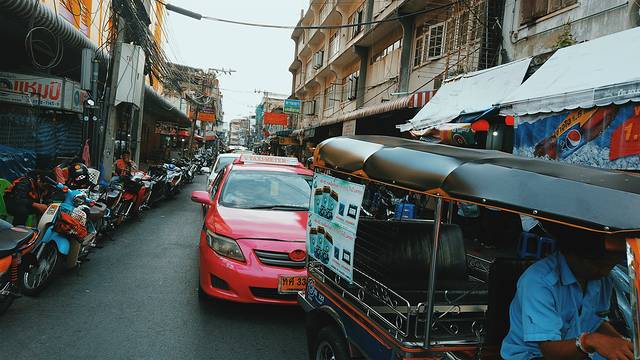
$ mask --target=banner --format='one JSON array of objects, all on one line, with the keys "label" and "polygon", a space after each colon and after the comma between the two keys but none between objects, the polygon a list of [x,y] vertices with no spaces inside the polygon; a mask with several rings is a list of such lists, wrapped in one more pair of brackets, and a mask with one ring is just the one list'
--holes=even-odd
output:
[{"label": "banner", "polygon": [[516,121],[514,154],[519,156],[544,158],[563,161],[583,165],[622,170],[640,170],[640,105],[632,103],[620,106],[614,105],[589,109],[578,109],[555,114],[531,115],[518,117]]},{"label": "banner", "polygon": [[307,251],[309,256],[321,262],[330,269],[348,281],[353,282],[353,258],[357,228],[365,187],[362,185],[353,183],[323,174],[316,173],[314,177],[309,209],[309,219],[307,227]]},{"label": "banner", "polygon": [[263,121],[265,125],[280,125],[287,126],[288,122],[288,118],[287,114],[281,113],[264,112],[264,116]]},{"label": "banner", "polygon": [[293,114],[299,114],[301,113],[302,105],[302,101],[300,100],[286,99],[284,101],[283,111],[286,113]]}]

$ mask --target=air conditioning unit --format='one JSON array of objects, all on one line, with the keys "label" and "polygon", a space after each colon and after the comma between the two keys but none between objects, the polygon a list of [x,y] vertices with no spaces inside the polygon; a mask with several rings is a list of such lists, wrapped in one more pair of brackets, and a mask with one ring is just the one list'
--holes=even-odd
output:
[{"label": "air conditioning unit", "polygon": [[315,53],[313,57],[313,68],[317,70],[318,69],[322,68],[323,65],[324,51],[319,51]]},{"label": "air conditioning unit", "polygon": [[313,101],[305,101],[303,105],[304,113],[304,115],[315,115],[315,100],[311,100]]}]

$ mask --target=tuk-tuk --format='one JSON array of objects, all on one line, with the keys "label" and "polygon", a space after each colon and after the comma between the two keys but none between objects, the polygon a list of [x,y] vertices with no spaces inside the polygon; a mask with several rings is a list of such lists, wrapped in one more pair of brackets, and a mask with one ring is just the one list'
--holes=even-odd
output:
[{"label": "tuk-tuk", "polygon": [[[382,136],[332,137],[318,145],[314,154],[314,187],[310,207],[307,247],[308,281],[306,291],[299,293],[299,301],[305,311],[309,354],[311,359],[499,359],[501,344],[509,329],[509,306],[516,292],[516,283],[528,266],[555,250],[554,239],[522,231],[522,219],[550,222],[602,234],[609,234],[626,240],[627,256],[614,271],[618,279],[610,317],[620,332],[631,338],[638,358],[638,261],[640,251],[640,177],[633,174],[537,159],[522,158],[496,151],[466,149]],[[328,242],[327,232],[334,233]]]}]

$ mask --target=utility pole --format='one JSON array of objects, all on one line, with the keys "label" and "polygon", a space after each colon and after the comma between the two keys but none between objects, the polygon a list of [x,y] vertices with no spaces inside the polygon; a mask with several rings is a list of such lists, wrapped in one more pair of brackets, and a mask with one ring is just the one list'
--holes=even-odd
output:
[{"label": "utility pole", "polygon": [[105,179],[110,179],[113,172],[114,150],[118,123],[116,106],[115,106],[121,56],[122,46],[124,39],[125,24],[123,17],[118,17],[117,28],[116,41],[113,48],[111,72],[111,81],[108,105],[109,109],[105,121],[105,138],[103,152],[103,165],[102,174]]}]

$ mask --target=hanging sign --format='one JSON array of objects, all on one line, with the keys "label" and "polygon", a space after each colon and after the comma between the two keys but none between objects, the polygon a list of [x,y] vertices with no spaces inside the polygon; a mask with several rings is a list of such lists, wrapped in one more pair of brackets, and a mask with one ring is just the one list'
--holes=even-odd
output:
[{"label": "hanging sign", "polygon": [[266,112],[264,114],[263,123],[266,125],[278,125],[287,126],[288,122],[288,118],[287,114],[282,113],[278,113]]},{"label": "hanging sign", "polygon": [[299,114],[301,113],[302,105],[302,100],[286,99],[284,101],[283,110],[285,113],[294,114]]}]

